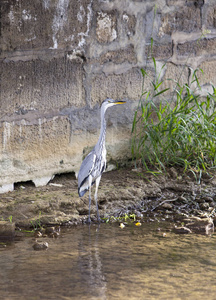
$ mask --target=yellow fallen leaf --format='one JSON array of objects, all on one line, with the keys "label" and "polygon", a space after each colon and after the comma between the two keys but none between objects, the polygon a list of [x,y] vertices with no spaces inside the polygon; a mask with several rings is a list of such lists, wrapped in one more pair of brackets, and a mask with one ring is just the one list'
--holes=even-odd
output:
[{"label": "yellow fallen leaf", "polygon": [[134,225],[139,226],[141,226],[141,224],[142,223],[138,222]]}]

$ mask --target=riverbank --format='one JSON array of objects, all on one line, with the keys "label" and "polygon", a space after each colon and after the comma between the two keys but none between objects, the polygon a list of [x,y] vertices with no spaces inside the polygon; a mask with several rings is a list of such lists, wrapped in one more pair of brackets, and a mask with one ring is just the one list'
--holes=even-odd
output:
[{"label": "riverbank", "polygon": [[[216,222],[216,176],[209,177],[205,176],[199,185],[193,176],[186,175],[182,176],[176,169],[171,168],[168,174],[155,176],[148,174],[142,173],[141,170],[122,169],[105,173],[102,177],[98,195],[99,208],[100,214],[104,221],[108,222],[115,221],[125,221],[129,218],[139,220],[143,222],[170,220],[182,226],[182,220],[189,217],[210,218]],[[78,198],[77,187],[77,181],[74,174],[64,174],[56,176],[47,186],[36,188],[31,182],[17,184],[14,191],[9,193],[0,195],[1,219],[14,221],[16,226],[21,228],[57,225],[75,225],[86,223],[88,215],[88,197],[87,193],[83,198]],[[92,200],[91,216],[92,222],[96,221],[96,208]]]}]

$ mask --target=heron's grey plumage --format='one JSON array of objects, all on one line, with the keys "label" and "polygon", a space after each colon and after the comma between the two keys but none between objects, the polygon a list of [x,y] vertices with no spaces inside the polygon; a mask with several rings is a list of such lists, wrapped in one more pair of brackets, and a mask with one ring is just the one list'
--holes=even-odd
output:
[{"label": "heron's grey plumage", "polygon": [[111,99],[105,99],[101,106],[101,126],[100,135],[97,143],[91,152],[86,156],[81,165],[78,175],[78,193],[81,198],[89,189],[89,223],[90,221],[90,217],[91,195],[91,186],[96,182],[95,198],[97,210],[97,214],[98,220],[100,219],[98,210],[97,199],[97,192],[101,176],[106,167],[106,150],[105,146],[106,126],[105,113],[108,108],[114,105],[119,104],[125,103],[125,101],[115,101]]}]

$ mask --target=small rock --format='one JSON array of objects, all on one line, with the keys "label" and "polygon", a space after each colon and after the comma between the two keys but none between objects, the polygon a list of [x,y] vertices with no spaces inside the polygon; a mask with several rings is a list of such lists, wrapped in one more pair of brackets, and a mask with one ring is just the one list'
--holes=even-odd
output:
[{"label": "small rock", "polygon": [[119,226],[122,230],[125,226],[124,223],[120,223]]},{"label": "small rock", "polygon": [[37,242],[33,245],[33,249],[36,251],[45,250],[47,250],[49,246],[47,242],[39,242],[35,241]]},{"label": "small rock", "polygon": [[63,187],[63,184],[51,183],[49,183],[50,186],[61,187]]},{"label": "small rock", "polygon": [[213,198],[210,196],[206,196],[208,195],[204,196],[203,195],[203,199],[207,202],[213,202]]},{"label": "small rock", "polygon": [[173,167],[171,167],[169,171],[172,178],[175,179],[178,177],[178,174],[175,168]]},{"label": "small rock", "polygon": [[55,231],[55,227],[46,227],[45,232],[45,234],[49,235],[50,234],[54,233]]},{"label": "small rock", "polygon": [[180,176],[182,175],[178,176],[177,180],[178,182],[182,182],[182,176]]},{"label": "small rock", "polygon": [[173,205],[169,203],[165,203],[161,205],[162,208],[167,209],[172,209]]},{"label": "small rock", "polygon": [[142,173],[142,168],[135,168],[130,171],[134,172],[137,172]]},{"label": "small rock", "polygon": [[34,234],[35,237],[42,237],[42,233],[40,231],[36,231]]},{"label": "small rock", "polygon": [[213,176],[215,177],[211,180],[211,184],[215,186],[216,186],[216,176]]},{"label": "small rock", "polygon": [[106,170],[106,172],[112,171],[117,169],[117,166],[113,164],[108,164]]},{"label": "small rock", "polygon": [[205,202],[204,203],[200,203],[200,209],[201,209],[205,210],[209,208],[209,203]]},{"label": "small rock", "polygon": [[143,214],[139,211],[135,210],[137,211],[134,211],[134,215],[135,214],[137,218],[143,218]]}]

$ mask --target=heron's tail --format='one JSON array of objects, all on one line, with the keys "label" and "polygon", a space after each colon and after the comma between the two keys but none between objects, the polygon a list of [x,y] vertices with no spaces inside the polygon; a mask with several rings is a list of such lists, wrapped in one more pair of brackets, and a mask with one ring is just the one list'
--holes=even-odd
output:
[{"label": "heron's tail", "polygon": [[79,197],[85,196],[83,195],[89,190],[87,189],[81,191],[79,187],[78,190]]},{"label": "heron's tail", "polygon": [[[84,187],[82,184],[79,188],[78,186],[78,191],[79,197],[85,196],[84,195],[89,189],[89,187],[87,186]],[[95,182],[94,180],[92,183],[92,186]]]}]

